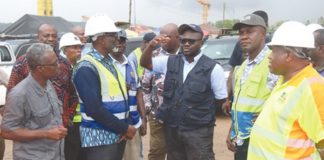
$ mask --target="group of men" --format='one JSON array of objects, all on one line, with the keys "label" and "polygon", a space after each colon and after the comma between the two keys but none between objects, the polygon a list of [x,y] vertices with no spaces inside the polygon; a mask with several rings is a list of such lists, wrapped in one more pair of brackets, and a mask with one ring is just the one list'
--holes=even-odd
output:
[{"label": "group of men", "polygon": [[[320,159],[320,153],[324,148],[324,103],[320,95],[324,88],[324,80],[319,73],[323,74],[324,28],[311,29],[300,22],[289,21],[282,24],[275,32],[271,40],[267,45],[267,14],[260,10],[247,15],[232,27],[239,32],[238,50],[243,60],[234,67],[227,83],[222,67],[216,62],[203,54],[204,33],[198,25],[188,24],[177,25],[170,23],[162,27],[158,36],[153,33],[144,34],[142,45],[133,51],[127,58],[124,54],[127,38],[126,32],[115,25],[114,21],[105,15],[92,16],[87,22],[84,31],[80,28],[75,28],[61,37],[60,43],[57,43],[57,31],[52,25],[44,24],[39,27],[37,43],[33,43],[22,56],[17,59],[8,83],[8,94],[1,126],[1,136],[14,141],[13,159],[121,160],[136,159],[143,159],[141,136],[146,134],[147,116],[150,129],[150,146],[148,160],[214,160],[213,141],[216,108],[222,106],[224,111],[232,116],[232,124],[226,141],[228,149],[234,152],[234,159]],[[83,48],[86,36],[91,44],[90,48]]]}]

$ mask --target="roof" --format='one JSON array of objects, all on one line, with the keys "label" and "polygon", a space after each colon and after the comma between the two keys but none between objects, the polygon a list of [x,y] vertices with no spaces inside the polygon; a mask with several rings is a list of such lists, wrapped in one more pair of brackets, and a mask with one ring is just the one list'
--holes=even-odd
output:
[{"label": "roof", "polygon": [[6,36],[27,35],[31,36],[32,35],[36,35],[39,27],[42,24],[49,24],[55,26],[59,34],[61,33],[70,31],[71,29],[74,25],[61,17],[47,16],[39,16],[27,14],[26,14],[9,26],[4,30],[0,33]]}]

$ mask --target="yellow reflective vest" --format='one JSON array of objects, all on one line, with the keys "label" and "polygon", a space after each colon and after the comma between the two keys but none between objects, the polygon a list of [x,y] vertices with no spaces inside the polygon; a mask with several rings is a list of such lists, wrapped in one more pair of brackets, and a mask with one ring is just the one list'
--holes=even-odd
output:
[{"label": "yellow reflective vest", "polygon": [[271,52],[272,51],[268,51],[262,61],[255,66],[248,77],[243,84],[240,83],[243,73],[248,61],[244,61],[242,65],[235,71],[234,80],[234,97],[232,105],[232,126],[231,137],[232,139],[236,138],[245,139],[249,137],[251,129],[253,125],[252,120],[255,119],[255,114],[261,113],[262,106],[265,101],[270,95],[271,91],[267,86],[269,71],[268,65],[269,63],[268,57]]},{"label": "yellow reflective vest", "polygon": [[310,64],[288,81],[282,84],[282,80],[278,81],[277,85],[274,89],[271,95],[265,103],[264,108],[255,123],[251,132],[250,141],[248,152],[248,160],[278,160],[282,159],[287,160],[299,159],[310,160],[319,160],[320,156],[315,147],[315,144],[324,139],[324,100],[323,96],[324,86],[324,80]]},{"label": "yellow reflective vest", "polygon": [[139,78],[141,79],[144,73],[144,66],[143,68],[140,64],[140,60],[143,53],[142,52],[141,48],[139,47],[137,48],[136,48],[134,52],[137,60],[137,73]]}]

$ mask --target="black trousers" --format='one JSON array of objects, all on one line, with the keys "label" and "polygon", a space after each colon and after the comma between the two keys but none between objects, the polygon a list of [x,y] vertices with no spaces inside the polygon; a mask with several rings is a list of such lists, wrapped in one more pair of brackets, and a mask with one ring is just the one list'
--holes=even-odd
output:
[{"label": "black trousers", "polygon": [[73,127],[72,125],[68,130],[68,133],[66,137],[65,138],[65,143],[64,147],[65,159],[68,160],[85,160],[86,157],[84,152],[81,146],[80,132],[79,131],[80,123],[73,123]]},{"label": "black trousers", "polygon": [[193,130],[181,130],[177,128],[173,128],[166,126],[165,128],[166,132],[167,154],[167,160],[214,160],[213,143],[213,136],[214,126],[204,127]]},{"label": "black trousers", "polygon": [[247,139],[245,139],[243,143],[244,144],[240,146],[236,146],[236,151],[234,155],[234,159],[237,160],[247,160],[247,156],[249,143],[249,138]]},{"label": "black trousers", "polygon": [[102,146],[94,147],[90,147],[84,148],[84,149],[86,153],[86,160],[122,160],[124,151],[125,149],[126,142],[125,140],[123,141],[115,144]]}]

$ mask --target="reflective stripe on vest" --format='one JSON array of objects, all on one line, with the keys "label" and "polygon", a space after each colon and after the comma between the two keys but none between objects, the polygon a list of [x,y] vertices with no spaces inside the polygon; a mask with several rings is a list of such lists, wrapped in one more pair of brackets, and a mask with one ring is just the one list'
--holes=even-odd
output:
[{"label": "reflective stripe on vest", "polygon": [[74,123],[78,123],[81,122],[82,119],[80,109],[80,104],[78,104],[76,108],[76,112],[74,118],[73,116],[73,121]]},{"label": "reflective stripe on vest", "polygon": [[242,85],[240,82],[244,72],[246,66],[248,61],[244,61],[242,65],[235,70],[235,75],[233,75],[234,82],[234,96],[232,110],[233,128],[232,126],[231,138],[240,137],[238,138],[244,139],[248,138],[250,133],[251,128],[253,124],[252,121],[256,116],[253,114],[257,114],[262,111],[262,106],[265,101],[270,95],[271,91],[267,86],[267,79],[269,74],[269,70],[268,66],[269,62],[268,57],[272,51],[269,51],[261,62],[255,66],[248,77]]},{"label": "reflective stripe on vest", "polygon": [[[300,118],[299,113],[304,112],[307,110],[316,108],[316,102],[311,102],[312,97],[308,97],[310,94],[308,90],[311,86],[309,84],[321,82],[324,86],[323,78],[318,76],[311,77],[304,80],[298,84],[297,88],[293,86],[284,86],[284,89],[276,89],[268,101],[264,105],[265,107],[252,129],[251,137],[249,145],[249,150],[248,159],[252,160],[257,159],[286,159],[284,160],[301,159],[307,160],[316,159],[320,159],[319,153],[316,150],[314,141],[311,140],[306,133],[310,133],[303,130],[306,128],[298,127],[301,124],[296,120]],[[302,101],[307,98],[307,108],[302,109],[302,108],[306,102]],[[318,126],[318,123],[309,121],[310,125]],[[299,129],[293,128],[295,125]]]},{"label": "reflective stripe on vest", "polygon": [[137,48],[136,48],[134,52],[137,60],[137,73],[139,77],[139,78],[143,78],[142,77],[144,73],[144,66],[143,68],[140,64],[140,61],[142,54],[141,48],[139,47]]},{"label": "reflective stripe on vest", "polygon": [[[92,63],[96,68],[99,74],[101,89],[102,103],[104,108],[106,109],[119,119],[122,120],[126,119],[128,116],[128,107],[126,106],[124,98],[121,91],[117,80],[114,75],[99,62],[89,55],[85,55],[81,60],[82,61],[88,61]],[[80,103],[80,110],[82,118],[82,123],[90,123],[93,125],[97,124],[95,127],[97,127],[101,128],[101,125],[99,125],[94,120],[94,119],[89,116],[85,113],[85,109],[83,104],[81,100]],[[121,79],[120,80],[120,84],[123,91],[125,93],[127,93],[125,80]],[[122,75],[118,72],[117,71],[118,77],[122,77]]]}]

